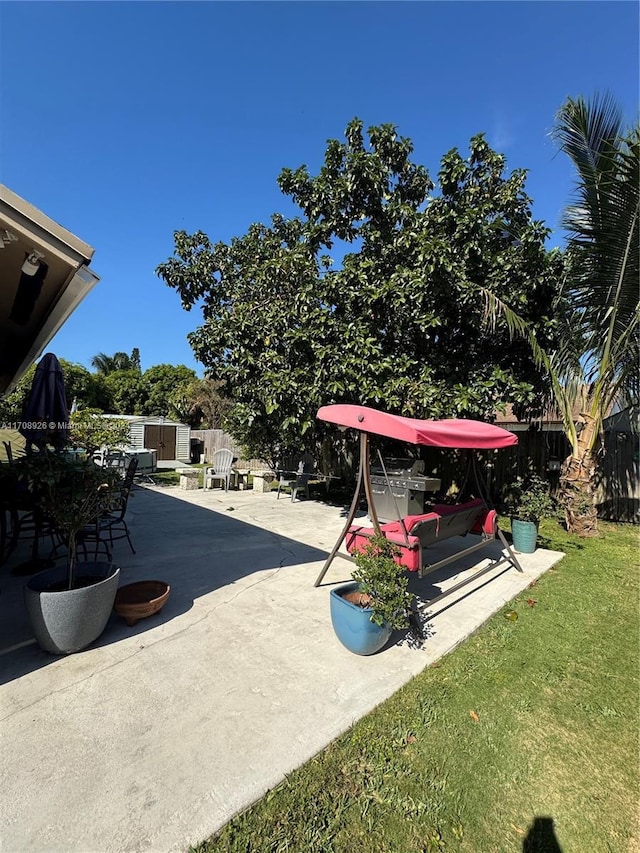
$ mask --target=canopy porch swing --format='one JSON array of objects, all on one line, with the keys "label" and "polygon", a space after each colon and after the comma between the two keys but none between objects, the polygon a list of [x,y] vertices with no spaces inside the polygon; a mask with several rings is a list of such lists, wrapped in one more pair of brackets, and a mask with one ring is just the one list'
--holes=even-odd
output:
[{"label": "canopy porch swing", "polygon": [[[497,513],[483,496],[458,505],[436,504],[430,512],[421,515],[399,516],[396,521],[381,524],[376,511],[370,476],[370,434],[379,435],[402,442],[448,449],[489,450],[505,448],[517,444],[517,436],[499,427],[473,420],[462,419],[436,420],[420,420],[387,413],[363,406],[348,404],[335,404],[320,408],[317,417],[342,429],[351,428],[360,431],[360,457],[355,491],[345,524],[315,583],[318,587],[336,556],[353,561],[352,555],[371,536],[381,534],[398,546],[399,554],[396,560],[421,578],[467,555],[484,548],[499,538],[504,548],[502,555],[476,571],[469,577],[429,601],[429,606],[500,566],[508,563],[522,573],[522,568],[498,525]],[[426,562],[426,549],[434,543],[475,532],[481,539],[445,558],[430,564]],[[367,501],[372,527],[364,527],[353,524],[363,490]],[[471,453],[466,478],[473,472],[479,495],[483,492],[474,457]],[[338,551],[346,541],[347,554]]]}]

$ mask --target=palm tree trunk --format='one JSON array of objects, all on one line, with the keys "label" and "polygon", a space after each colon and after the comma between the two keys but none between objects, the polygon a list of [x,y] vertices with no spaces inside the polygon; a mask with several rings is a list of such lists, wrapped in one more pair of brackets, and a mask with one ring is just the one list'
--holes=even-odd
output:
[{"label": "palm tree trunk", "polygon": [[596,427],[596,420],[588,414],[584,414],[585,421],[583,429],[579,433],[574,451],[563,463],[560,480],[560,503],[564,507],[567,530],[581,536],[594,536],[598,534],[598,523],[595,496],[594,480],[595,474],[595,461],[592,449],[594,445],[594,434]]}]

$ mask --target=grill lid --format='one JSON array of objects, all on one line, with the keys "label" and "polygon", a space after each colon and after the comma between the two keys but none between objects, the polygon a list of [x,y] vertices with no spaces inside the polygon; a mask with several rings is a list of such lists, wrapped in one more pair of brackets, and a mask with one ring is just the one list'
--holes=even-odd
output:
[{"label": "grill lid", "polygon": [[[384,460],[384,467],[389,476],[417,477],[423,475],[424,469],[424,461],[415,459],[408,457],[392,457]],[[384,475],[384,470],[381,465],[371,464],[370,469],[371,473],[377,475]]]}]

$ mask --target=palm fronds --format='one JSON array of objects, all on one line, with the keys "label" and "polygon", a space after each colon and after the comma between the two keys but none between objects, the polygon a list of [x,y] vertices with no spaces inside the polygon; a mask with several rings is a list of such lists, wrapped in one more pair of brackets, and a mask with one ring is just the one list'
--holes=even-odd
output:
[{"label": "palm fronds", "polygon": [[640,248],[639,237],[639,216],[640,136],[637,126],[625,133],[620,111],[609,94],[588,101],[569,98],[559,111],[553,137],[572,161],[576,170],[577,180],[572,202],[565,210],[563,224],[567,231],[572,273],[568,280],[568,298],[573,308],[575,324],[581,328],[585,344],[582,356],[585,382],[592,387],[592,414],[601,425],[602,416],[615,400],[630,402],[638,392],[640,365],[638,342],[640,316],[638,294]]}]

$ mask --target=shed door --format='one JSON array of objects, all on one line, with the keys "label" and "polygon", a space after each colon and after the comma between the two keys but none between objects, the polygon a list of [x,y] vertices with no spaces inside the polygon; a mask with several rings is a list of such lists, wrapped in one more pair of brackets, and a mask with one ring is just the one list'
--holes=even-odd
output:
[{"label": "shed door", "polygon": [[158,460],[172,460],[176,458],[176,426],[154,425],[145,425],[145,431],[144,446],[149,449],[156,449]]}]

